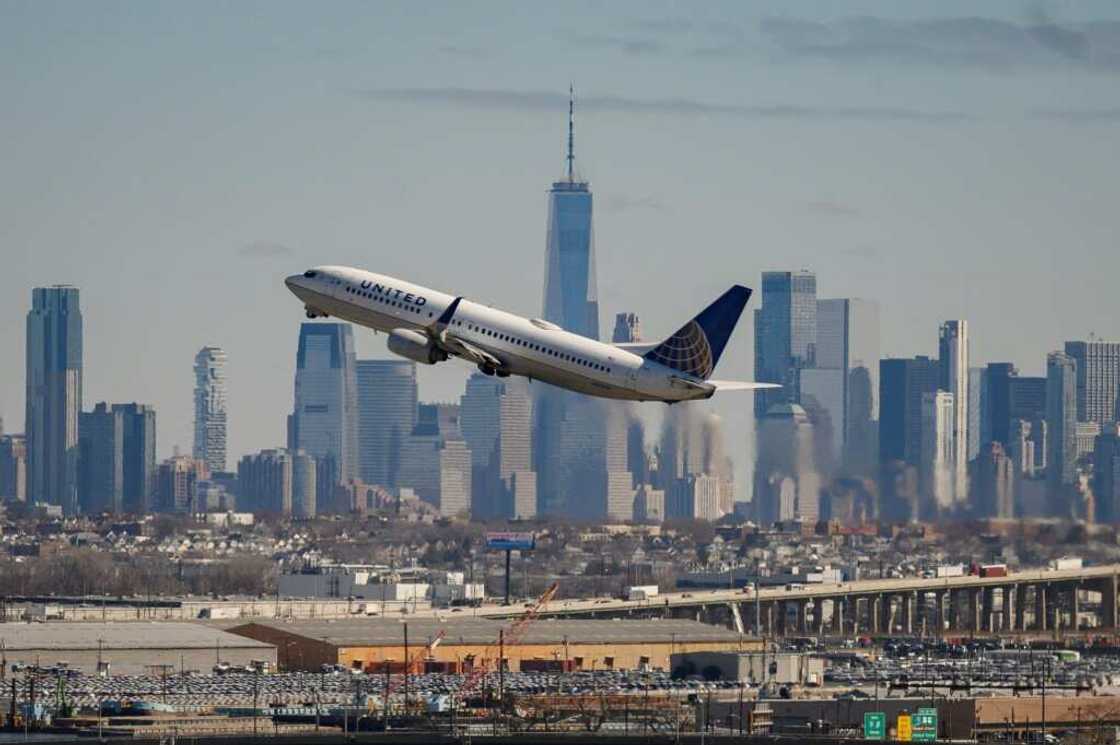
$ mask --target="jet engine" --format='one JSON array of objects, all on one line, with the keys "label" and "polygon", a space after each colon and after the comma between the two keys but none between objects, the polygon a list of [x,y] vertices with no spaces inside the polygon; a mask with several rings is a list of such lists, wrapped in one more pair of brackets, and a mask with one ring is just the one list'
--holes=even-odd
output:
[{"label": "jet engine", "polygon": [[425,335],[409,329],[397,329],[390,332],[388,339],[388,347],[391,352],[410,360],[420,363],[429,365],[448,360],[448,354],[437,346]]}]

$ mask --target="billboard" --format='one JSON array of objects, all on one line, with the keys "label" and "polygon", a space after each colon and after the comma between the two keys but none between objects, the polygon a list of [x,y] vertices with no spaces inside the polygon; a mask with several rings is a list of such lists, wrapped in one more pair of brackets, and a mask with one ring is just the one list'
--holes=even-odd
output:
[{"label": "billboard", "polygon": [[486,546],[488,550],[504,551],[517,550],[533,550],[535,546],[535,535],[530,532],[488,532],[486,536]]}]

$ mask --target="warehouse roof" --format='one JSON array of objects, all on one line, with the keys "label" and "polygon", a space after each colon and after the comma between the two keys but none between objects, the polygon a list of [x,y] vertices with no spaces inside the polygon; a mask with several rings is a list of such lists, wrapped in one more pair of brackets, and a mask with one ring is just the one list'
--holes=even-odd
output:
[{"label": "warehouse roof", "polygon": [[[341,647],[396,645],[403,644],[404,621],[407,620],[410,643],[423,644],[442,630],[447,631],[443,644],[485,644],[497,640],[500,629],[509,627],[510,623],[491,619],[466,617],[441,620],[436,618],[415,618],[407,619],[373,618],[279,622],[275,621],[261,621],[231,628],[230,633],[252,635],[254,627],[263,627]],[[524,644],[579,643],[645,643],[734,642],[742,638],[740,634],[724,628],[687,620],[656,619],[652,620],[548,619],[537,621],[528,628],[520,643]]]},{"label": "warehouse roof", "polygon": [[73,623],[0,624],[0,641],[6,651],[31,650],[97,650],[100,646],[101,650],[254,648],[269,649],[271,645],[200,624],[167,622]]}]

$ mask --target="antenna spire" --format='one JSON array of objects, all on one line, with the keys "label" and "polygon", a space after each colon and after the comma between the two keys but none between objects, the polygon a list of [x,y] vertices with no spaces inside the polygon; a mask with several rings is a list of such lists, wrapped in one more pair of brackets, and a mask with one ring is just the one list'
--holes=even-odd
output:
[{"label": "antenna spire", "polygon": [[568,133],[567,162],[567,173],[569,184],[574,180],[574,86],[570,84],[569,95],[569,110]]}]

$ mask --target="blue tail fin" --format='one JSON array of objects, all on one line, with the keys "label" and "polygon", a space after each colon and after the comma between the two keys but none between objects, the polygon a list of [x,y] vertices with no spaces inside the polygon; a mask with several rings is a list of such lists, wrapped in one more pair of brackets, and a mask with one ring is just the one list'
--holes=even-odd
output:
[{"label": "blue tail fin", "polygon": [[646,359],[662,364],[679,371],[705,380],[710,377],[742,312],[752,293],[750,289],[736,284],[718,298],[692,320],[667,339],[644,355]]}]

